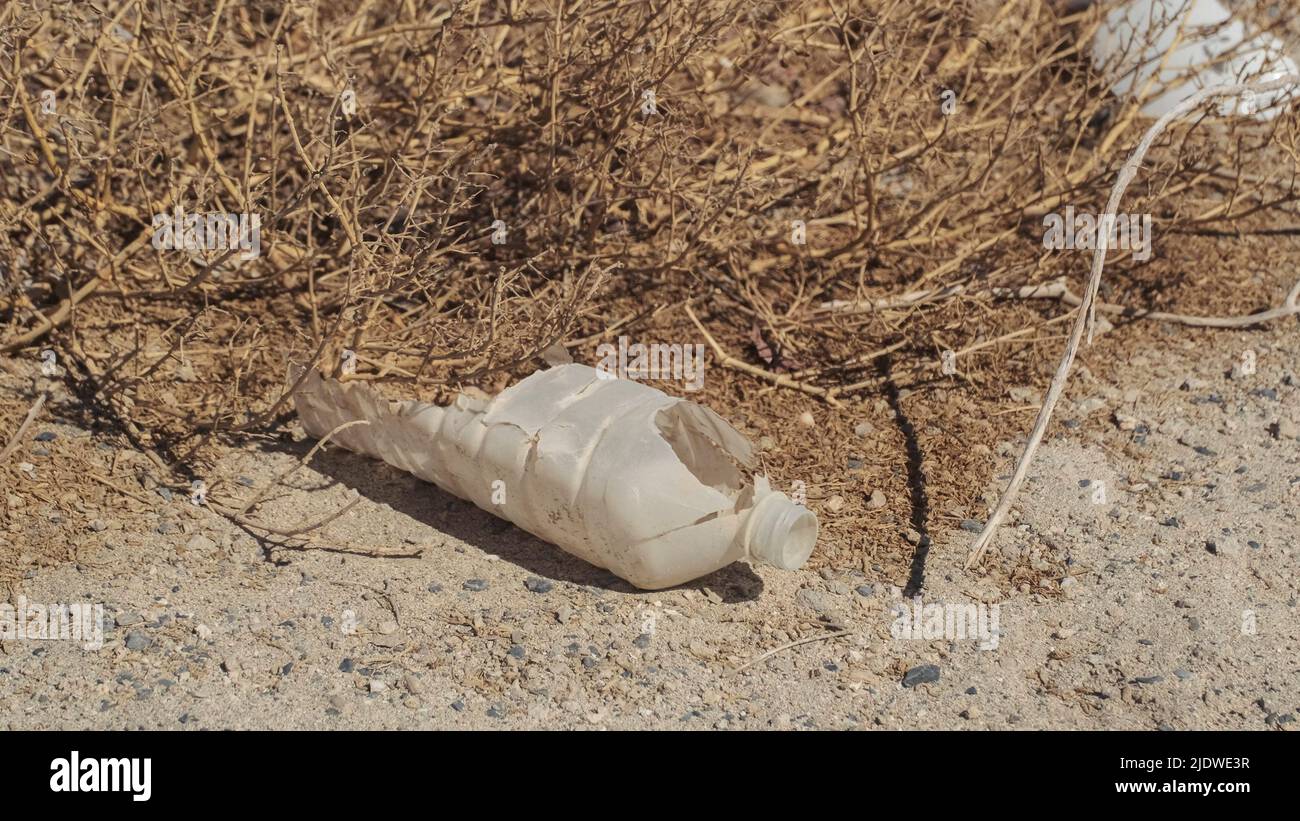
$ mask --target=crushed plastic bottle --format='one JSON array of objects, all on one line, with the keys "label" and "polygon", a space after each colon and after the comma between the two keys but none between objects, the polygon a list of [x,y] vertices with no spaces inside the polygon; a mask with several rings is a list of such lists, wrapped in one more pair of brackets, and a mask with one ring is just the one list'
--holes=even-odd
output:
[{"label": "crushed plastic bottle", "polygon": [[[1248,38],[1245,25],[1217,0],[1131,0],[1110,10],[1092,42],[1093,63],[1114,79],[1114,90],[1119,95],[1150,94],[1141,108],[1144,116],[1159,117],[1198,91],[1211,86],[1278,79],[1297,72],[1296,62],[1286,54],[1283,42],[1267,32]],[[1220,112],[1226,116],[1235,114],[1268,121],[1283,109],[1278,103],[1291,99],[1292,90],[1286,88],[1258,94],[1247,94],[1225,101]]]},{"label": "crushed plastic bottle", "polygon": [[753,462],[750,442],[712,410],[634,381],[613,379],[584,364],[565,364],[535,373],[489,400],[462,394],[447,407],[417,401],[389,402],[362,382],[326,379],[313,369],[293,397],[306,432],[319,438],[350,420],[369,421],[337,432],[331,441],[414,474],[643,589],[661,589],[699,578],[738,560],[752,560],[785,569],[799,569],[812,552],[818,532],[817,516],[772,487],[764,476],[748,474]]}]

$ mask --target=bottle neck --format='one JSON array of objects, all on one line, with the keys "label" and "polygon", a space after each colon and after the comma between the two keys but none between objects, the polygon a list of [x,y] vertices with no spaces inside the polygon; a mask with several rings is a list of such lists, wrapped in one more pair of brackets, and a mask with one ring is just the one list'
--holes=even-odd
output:
[{"label": "bottle neck", "polygon": [[744,530],[744,540],[746,555],[753,560],[786,570],[798,570],[808,559],[815,545],[818,532],[818,524],[815,514],[804,506],[795,504],[785,493],[773,491],[761,497],[749,513]]}]

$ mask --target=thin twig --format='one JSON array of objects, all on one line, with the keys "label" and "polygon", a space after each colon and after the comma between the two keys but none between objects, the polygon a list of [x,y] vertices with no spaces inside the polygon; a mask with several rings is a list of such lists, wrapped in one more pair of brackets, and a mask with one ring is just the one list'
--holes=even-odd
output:
[{"label": "thin twig", "polygon": [[[1300,279],[1292,287],[1280,306],[1246,315],[1230,316],[1201,316],[1157,311],[1108,303],[1095,303],[1093,307],[1099,312],[1135,319],[1146,319],[1196,327],[1221,328],[1242,328],[1260,324],[1300,313]],[[1056,282],[1024,289],[1020,293],[1021,298],[1054,298],[1076,308],[1082,304],[1082,298],[1071,292],[1065,282]]]},{"label": "thin twig", "polygon": [[370,420],[353,420],[339,425],[324,436],[293,466],[276,477],[262,489],[235,514],[240,517],[244,516],[248,511],[264,499],[271,490],[280,484],[292,474],[309,462],[314,455],[337,433],[347,428],[357,425],[368,425]]},{"label": "thin twig", "polygon": [[38,415],[49,397],[48,391],[43,391],[37,398],[29,410],[24,420],[5,448],[0,454],[0,462],[4,461],[17,447],[26,431]]},{"label": "thin twig", "polygon": [[119,487],[106,477],[93,473],[88,473],[87,476],[93,480],[98,482],[121,494],[129,497],[148,505],[152,505],[153,501],[143,496]]},{"label": "thin twig", "polygon": [[704,336],[723,366],[762,378],[778,386],[793,388],[820,398],[833,407],[841,407],[842,403],[835,399],[832,392],[820,387],[795,380],[788,377],[770,372],[739,360],[726,353],[700,322],[690,307],[686,304],[685,309],[688,316]]},{"label": "thin twig", "polygon": [[226,516],[241,526],[249,527],[264,531],[269,534],[284,537],[297,537],[322,527],[346,513],[361,500],[360,494],[354,492],[353,497],[342,507],[333,513],[317,521],[296,527],[285,529],[277,528],[254,521],[243,516],[230,509],[210,503],[209,507]]},{"label": "thin twig", "polygon": [[800,645],[823,640],[848,636],[854,634],[848,631],[840,631],[807,637],[792,641],[766,652],[731,671],[732,676],[747,668],[763,661],[783,651]]}]

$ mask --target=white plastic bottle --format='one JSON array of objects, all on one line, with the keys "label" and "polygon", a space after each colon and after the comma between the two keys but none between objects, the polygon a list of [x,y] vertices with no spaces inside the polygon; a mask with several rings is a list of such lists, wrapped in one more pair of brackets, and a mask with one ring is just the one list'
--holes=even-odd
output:
[{"label": "white plastic bottle", "polygon": [[326,379],[313,370],[294,395],[298,413],[307,432],[319,438],[349,420],[369,421],[338,432],[333,441],[411,473],[645,589],[660,589],[693,580],[744,558],[786,569],[799,569],[811,554],[818,531],[816,516],[756,475],[748,482],[743,469],[751,462],[751,446],[739,432],[711,410],[633,381],[610,378],[586,365],[568,364],[535,373],[488,401],[461,395],[448,407],[413,401],[390,403],[361,382]]},{"label": "white plastic bottle", "polygon": [[[1249,37],[1245,24],[1217,0],[1129,0],[1110,9],[1092,44],[1093,65],[1108,72],[1119,95],[1151,94],[1141,109],[1144,116],[1159,117],[1199,90],[1209,86],[1278,79],[1297,72],[1296,62],[1286,54],[1285,44],[1268,32]],[[1285,107],[1277,105],[1290,99],[1293,91],[1286,88],[1227,100],[1221,106],[1220,113],[1270,120]]]}]

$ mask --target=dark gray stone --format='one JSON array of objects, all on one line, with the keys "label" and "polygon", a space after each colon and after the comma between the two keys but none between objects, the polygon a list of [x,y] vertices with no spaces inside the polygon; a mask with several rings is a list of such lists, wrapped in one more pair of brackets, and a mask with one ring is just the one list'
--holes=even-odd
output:
[{"label": "dark gray stone", "polygon": [[125,643],[126,649],[137,651],[143,651],[149,648],[152,643],[148,636],[144,632],[137,630],[133,630],[128,632]]},{"label": "dark gray stone", "polygon": [[539,594],[544,594],[551,591],[554,586],[550,581],[536,577],[529,577],[524,582],[524,586],[528,591]]},{"label": "dark gray stone", "polygon": [[940,681],[940,668],[936,665],[928,664],[914,667],[906,672],[902,680],[903,688],[913,688],[922,684]]}]

